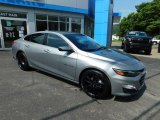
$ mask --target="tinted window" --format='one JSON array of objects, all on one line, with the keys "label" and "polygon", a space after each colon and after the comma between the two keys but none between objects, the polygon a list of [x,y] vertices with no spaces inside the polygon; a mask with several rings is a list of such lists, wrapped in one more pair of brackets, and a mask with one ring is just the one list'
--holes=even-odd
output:
[{"label": "tinted window", "polygon": [[97,43],[96,41],[89,37],[81,34],[64,34],[64,36],[65,36],[76,46],[80,49],[86,51],[92,51],[99,50],[102,46]]},{"label": "tinted window", "polygon": [[31,39],[31,43],[32,42],[40,44],[44,44],[44,42],[45,34],[41,33],[36,33],[38,34],[33,34]]},{"label": "tinted window", "polygon": [[127,36],[134,36],[137,37],[135,36],[140,37],[147,37],[147,34],[144,32],[132,31],[130,32],[129,32]]},{"label": "tinted window", "polygon": [[47,45],[53,47],[58,48],[64,46],[68,46],[68,45],[63,39],[58,36],[54,34],[48,34],[47,43]]},{"label": "tinted window", "polygon": [[31,40],[31,35],[29,35],[25,37],[24,40],[29,41]]}]

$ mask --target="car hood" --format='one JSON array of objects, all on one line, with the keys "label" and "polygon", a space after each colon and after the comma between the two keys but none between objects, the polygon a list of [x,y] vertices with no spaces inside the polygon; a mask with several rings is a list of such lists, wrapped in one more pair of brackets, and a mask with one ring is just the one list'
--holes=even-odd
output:
[{"label": "car hood", "polygon": [[140,60],[135,57],[124,52],[118,51],[120,50],[112,49],[105,49],[103,50],[98,50],[93,52],[89,52],[88,56],[89,55],[91,57],[99,59],[106,58],[106,60],[109,60],[113,62],[113,60],[116,64],[117,63],[128,65],[132,65],[136,64],[140,62]]}]

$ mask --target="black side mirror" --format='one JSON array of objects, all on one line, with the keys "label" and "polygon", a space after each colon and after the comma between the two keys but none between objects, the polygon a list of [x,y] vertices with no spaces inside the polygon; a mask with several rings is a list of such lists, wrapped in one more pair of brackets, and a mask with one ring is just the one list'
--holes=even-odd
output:
[{"label": "black side mirror", "polygon": [[73,52],[73,49],[71,47],[67,46],[61,46],[63,47],[59,47],[58,50],[61,51]]}]

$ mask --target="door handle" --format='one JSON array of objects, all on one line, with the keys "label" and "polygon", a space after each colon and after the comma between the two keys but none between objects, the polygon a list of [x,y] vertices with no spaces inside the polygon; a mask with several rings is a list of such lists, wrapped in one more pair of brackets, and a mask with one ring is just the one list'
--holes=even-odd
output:
[{"label": "door handle", "polygon": [[25,44],[25,47],[29,48],[30,46]]},{"label": "door handle", "polygon": [[51,52],[47,49],[43,51],[46,53],[50,53]]}]

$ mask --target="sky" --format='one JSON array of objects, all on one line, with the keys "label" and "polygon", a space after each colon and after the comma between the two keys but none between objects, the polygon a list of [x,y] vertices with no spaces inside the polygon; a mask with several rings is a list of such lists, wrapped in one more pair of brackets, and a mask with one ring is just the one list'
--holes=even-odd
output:
[{"label": "sky", "polygon": [[138,5],[144,2],[150,2],[153,0],[114,0],[114,12],[120,12],[122,17],[122,18],[127,16],[129,14],[133,12],[136,12],[135,5]]}]

